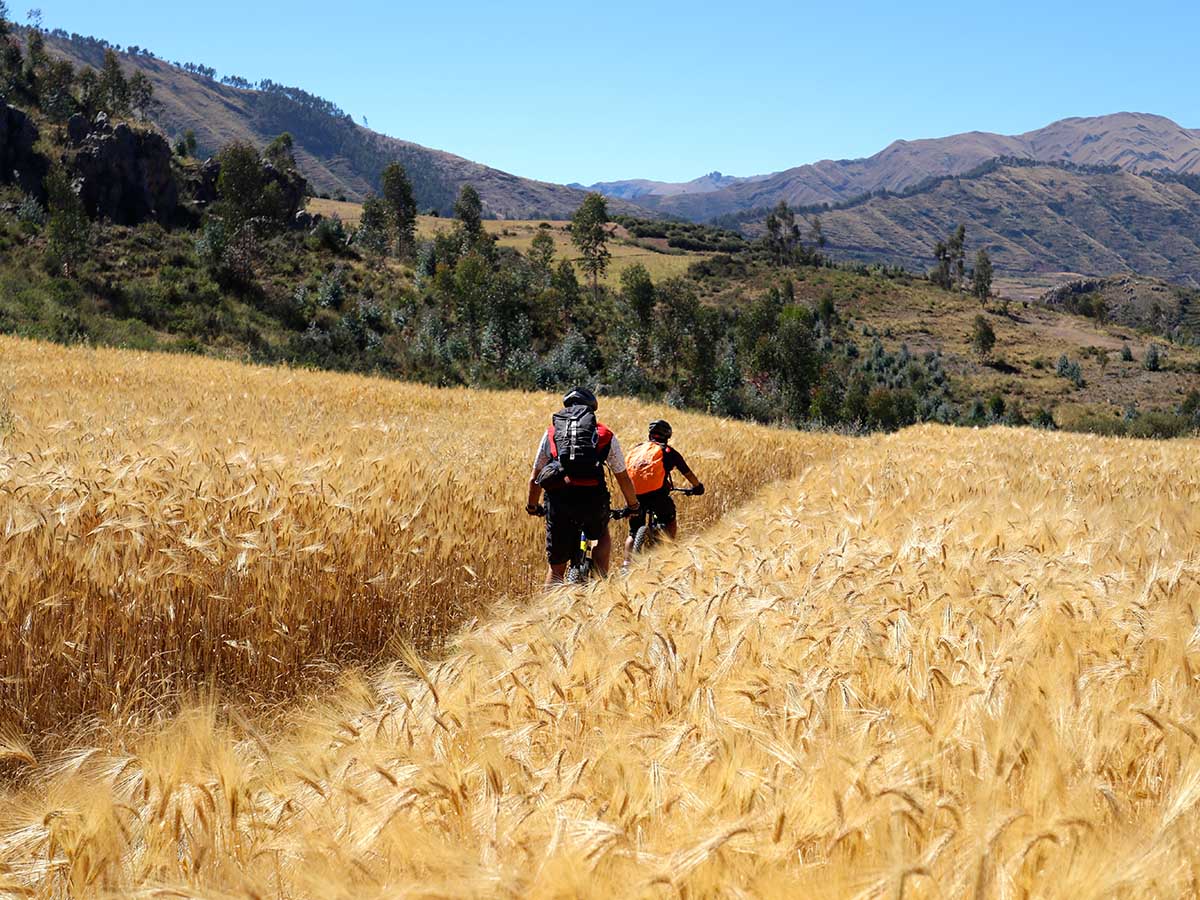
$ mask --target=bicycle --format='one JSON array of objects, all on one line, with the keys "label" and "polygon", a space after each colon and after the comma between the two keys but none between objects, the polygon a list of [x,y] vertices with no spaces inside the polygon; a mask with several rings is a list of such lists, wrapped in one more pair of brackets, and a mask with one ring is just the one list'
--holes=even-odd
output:
[{"label": "bicycle", "polygon": [[[574,585],[586,583],[592,576],[593,572],[592,552],[599,541],[587,539],[586,532],[580,530],[579,543],[572,556],[564,577],[564,583]],[[609,517],[614,520],[624,519],[631,515],[629,508],[609,509]],[[546,514],[545,506],[539,503],[536,515],[543,518]]]},{"label": "bicycle", "polygon": [[[644,549],[649,549],[660,541],[667,527],[665,523],[659,521],[654,509],[646,509],[646,523],[640,527],[634,536],[631,554],[636,555]],[[695,497],[695,489],[672,487],[670,493],[677,493]]]}]

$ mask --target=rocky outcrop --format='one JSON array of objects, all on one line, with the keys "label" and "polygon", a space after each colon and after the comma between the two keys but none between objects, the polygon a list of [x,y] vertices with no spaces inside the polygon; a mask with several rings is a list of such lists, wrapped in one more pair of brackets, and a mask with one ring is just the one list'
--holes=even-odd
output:
[{"label": "rocky outcrop", "polygon": [[49,167],[48,160],[34,150],[39,137],[38,129],[31,119],[23,112],[11,106],[0,104],[0,184],[16,184],[26,193],[44,201],[44,179]]},{"label": "rocky outcrop", "polygon": [[77,116],[68,122],[68,137],[76,147],[72,166],[80,185],[80,197],[91,216],[124,225],[133,225],[150,219],[166,223],[174,219],[179,203],[179,193],[171,167],[171,150],[166,140],[157,133],[135,129],[126,124],[111,125],[102,112],[90,125]]}]

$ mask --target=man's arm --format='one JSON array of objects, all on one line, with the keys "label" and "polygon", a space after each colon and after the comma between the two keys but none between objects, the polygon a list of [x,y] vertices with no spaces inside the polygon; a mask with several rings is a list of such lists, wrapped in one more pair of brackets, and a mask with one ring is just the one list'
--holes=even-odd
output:
[{"label": "man's arm", "polygon": [[536,479],[549,460],[550,456],[548,444],[548,435],[544,434],[538,448],[530,478],[526,511],[531,515],[535,514],[542,495],[542,489]]},{"label": "man's arm", "polygon": [[612,437],[608,455],[606,459],[606,464],[614,476],[625,498],[627,507],[631,510],[637,510],[639,505],[635,488],[627,472],[625,457],[615,433]]},{"label": "man's arm", "polygon": [[631,510],[636,511],[639,507],[636,491],[627,471],[623,470],[614,474],[617,482],[625,498],[627,507]]},{"label": "man's arm", "polygon": [[672,447],[671,451],[674,455],[677,469],[697,491],[698,494],[702,495],[704,491],[703,486],[699,479],[693,472],[688,465],[681,454]]}]

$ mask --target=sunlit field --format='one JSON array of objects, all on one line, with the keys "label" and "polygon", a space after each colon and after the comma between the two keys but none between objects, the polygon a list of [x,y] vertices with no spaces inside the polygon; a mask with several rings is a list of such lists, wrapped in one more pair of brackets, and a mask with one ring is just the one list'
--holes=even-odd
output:
[{"label": "sunlit field", "polygon": [[[193,357],[79,349],[0,338],[0,400],[8,427],[0,445],[0,596],[0,720],[33,735],[92,714],[126,715],[186,689],[235,687],[255,698],[288,696],[348,663],[369,664],[396,641],[436,650],[451,630],[506,597],[523,597],[543,577],[540,526],[523,512],[535,447],[559,401],[552,395],[446,390],[345,375],[248,367]],[[774,479],[799,473],[811,454],[812,442],[792,434],[615,400],[601,411],[628,446],[640,440],[650,419],[672,412],[681,448],[692,455],[713,492],[688,505],[687,520],[696,528]]]},{"label": "sunlit field", "polygon": [[[539,528],[519,510],[529,455],[553,397],[430,390],[364,379],[111,352],[69,350],[4,340],[0,368],[13,414],[4,454],[4,707],[51,729],[56,705],[123,707],[136,683],[149,703],[161,688],[215,677],[229,689],[223,704],[199,704],[160,724],[114,724],[43,753],[10,724],[2,747],[9,787],[0,789],[0,896],[47,897],[1175,897],[1197,892],[1200,784],[1200,630],[1200,442],[1140,442],[1008,429],[915,428],[884,438],[789,434],[672,413],[679,441],[712,492],[685,510],[686,539],[637,561],[629,577],[544,596],[531,588],[539,566]],[[320,659],[329,683],[264,720],[254,702]],[[612,402],[618,434],[633,433],[651,409]],[[338,648],[376,666],[347,670]]]},{"label": "sunlit field", "polygon": [[[621,272],[636,262],[645,266],[655,281],[685,274],[689,265],[712,254],[672,250],[665,252],[629,242],[630,234],[615,222],[610,228],[614,238],[608,248],[612,258],[604,280],[611,288],[619,285]],[[566,221],[524,220],[484,220],[483,224],[486,231],[495,236],[498,245],[513,247],[526,253],[542,224],[548,224],[555,242],[556,260],[567,259],[578,265],[579,253],[571,242]],[[361,205],[350,202],[313,198],[308,201],[307,211],[329,217],[336,216],[349,225],[357,226],[361,216]],[[418,236],[427,239],[439,232],[454,228],[455,219],[419,215],[417,226]]]}]

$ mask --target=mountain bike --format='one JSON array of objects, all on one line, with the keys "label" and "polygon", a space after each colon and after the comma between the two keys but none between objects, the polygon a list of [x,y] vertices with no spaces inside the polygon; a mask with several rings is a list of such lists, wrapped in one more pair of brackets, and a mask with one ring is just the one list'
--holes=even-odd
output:
[{"label": "mountain bike", "polygon": [[[632,550],[632,555],[636,555],[644,550],[652,547],[660,541],[666,529],[666,524],[660,521],[653,509],[647,508],[646,513],[646,522],[637,531],[634,536]],[[694,496],[694,489],[688,489],[672,487],[670,493],[677,493],[689,496]]]},{"label": "mountain bike", "polygon": [[[592,577],[594,570],[592,555],[594,549],[598,542],[587,538],[586,532],[581,529],[579,536],[579,542],[570,560],[564,576],[564,584],[584,584]],[[614,520],[626,519],[631,513],[627,507],[619,509],[610,509],[609,517]],[[540,517],[545,517],[545,505],[538,505],[536,514]]]}]

